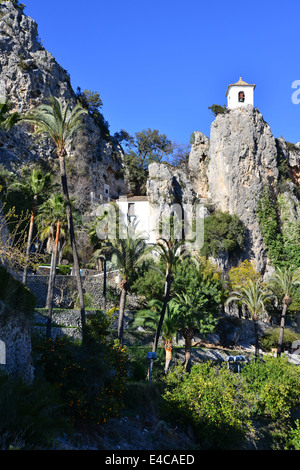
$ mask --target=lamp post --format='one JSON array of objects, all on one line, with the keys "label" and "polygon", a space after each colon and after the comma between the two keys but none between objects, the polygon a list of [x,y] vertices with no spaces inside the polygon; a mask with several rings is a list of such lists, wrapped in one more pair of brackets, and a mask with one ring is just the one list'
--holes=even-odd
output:
[{"label": "lamp post", "polygon": [[156,353],[157,352],[148,352],[147,357],[147,359],[149,363],[149,382],[151,382],[151,369],[152,369],[151,365],[151,361],[156,359],[157,358]]}]

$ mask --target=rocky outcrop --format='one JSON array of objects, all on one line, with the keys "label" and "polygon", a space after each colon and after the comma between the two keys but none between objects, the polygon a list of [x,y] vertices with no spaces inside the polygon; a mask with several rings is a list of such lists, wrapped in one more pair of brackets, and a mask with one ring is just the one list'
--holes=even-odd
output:
[{"label": "rocky outcrop", "polygon": [[[282,230],[291,243],[299,243],[294,238],[300,235],[300,204],[299,200],[300,182],[300,144],[291,144],[282,139],[275,139],[268,124],[264,120],[262,115],[256,108],[248,107],[233,109],[223,114],[217,115],[211,126],[210,139],[200,132],[194,132],[194,139],[187,165],[187,171],[162,164],[151,165],[149,169],[148,196],[151,204],[156,204],[155,217],[161,212],[165,204],[169,204],[176,199],[176,194],[180,194],[180,200],[183,205],[185,200],[194,203],[200,198],[207,202],[207,207],[238,215],[245,225],[246,231],[245,248],[239,259],[252,260],[257,271],[267,275],[270,265],[256,214],[256,206],[262,192],[267,186],[277,199],[278,211]],[[220,263],[225,270],[230,269],[230,260],[221,258]],[[174,185],[176,180],[176,192]]]},{"label": "rocky outcrop", "polygon": [[[13,111],[23,113],[43,102],[52,94],[65,102],[76,103],[76,94],[72,88],[69,74],[42,45],[39,36],[36,22],[24,14],[21,8],[8,1],[0,3],[0,98],[11,101]],[[90,199],[90,193],[94,193],[96,202],[100,195],[105,195],[105,189],[109,188],[109,196],[116,196],[126,192],[126,184],[123,177],[122,151],[119,145],[112,139],[102,139],[101,130],[92,117],[88,115],[85,119],[85,130],[78,135],[69,151],[69,171],[72,176],[70,184],[71,196],[77,200],[80,209],[86,209]],[[0,132],[0,163],[14,171],[26,163],[53,158],[53,147],[49,141],[34,141],[29,126],[17,125],[7,134]]]},{"label": "rocky outcrop", "polygon": [[172,215],[173,210],[177,216],[177,221],[184,221],[185,214],[187,216],[186,223],[187,228],[190,219],[191,209],[197,200],[197,195],[194,190],[190,180],[187,174],[183,170],[164,163],[153,163],[149,165],[149,175],[147,183],[147,194],[150,208],[151,224],[157,238],[159,238],[159,232],[162,221],[167,220],[168,214]]},{"label": "rocky outcrop", "polygon": [[194,139],[189,156],[188,161],[188,170],[189,176],[192,186],[194,190],[200,197],[205,198],[208,196],[207,163],[208,163],[209,147],[209,138],[199,131],[196,131],[192,134],[194,135]]},{"label": "rocky outcrop", "polygon": [[209,157],[207,173],[209,192],[209,196],[217,208],[225,212],[238,215],[245,225],[247,231],[246,236],[245,255],[248,259],[253,260],[258,271],[264,272],[266,263],[266,255],[261,234],[255,212],[257,200],[265,185],[275,187],[278,179],[277,156],[277,150],[276,143],[269,126],[264,120],[260,112],[251,106],[234,109],[227,113],[218,115],[211,126]]}]

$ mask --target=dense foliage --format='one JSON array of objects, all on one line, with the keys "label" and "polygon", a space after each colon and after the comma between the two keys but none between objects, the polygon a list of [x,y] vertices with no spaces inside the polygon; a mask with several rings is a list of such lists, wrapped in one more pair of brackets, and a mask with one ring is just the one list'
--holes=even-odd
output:
[{"label": "dense foliage", "polygon": [[66,337],[38,341],[35,347],[36,363],[39,373],[48,383],[53,385],[58,389],[63,406],[63,412],[71,421],[73,425],[77,426],[86,424],[90,426],[105,423],[108,417],[117,416],[123,407],[126,388],[126,351],[119,343],[108,339],[107,334],[109,323],[108,317],[100,313],[89,319],[87,326],[87,336],[85,346],[75,343]]},{"label": "dense foliage", "polygon": [[[198,364],[193,367],[190,374],[185,373],[182,366],[177,366],[166,378],[167,388],[164,394],[165,404],[163,405],[164,413],[176,423],[183,425],[187,423],[192,425],[201,445],[206,449],[212,448],[217,449],[243,448],[243,441],[251,432],[254,420],[259,416],[269,420],[274,419],[289,419],[294,405],[299,404],[300,392],[300,372],[298,367],[289,363],[286,358],[274,358],[270,356],[261,362],[252,362],[243,367],[240,374],[234,374],[224,366],[219,366],[209,363]],[[290,437],[284,435],[290,444],[299,445],[299,428],[294,427]]]},{"label": "dense foliage", "polygon": [[231,215],[218,210],[205,219],[204,226],[204,244],[201,250],[203,255],[217,257],[220,253],[234,254],[238,254],[244,244],[245,230],[244,224],[240,220],[237,215]]},{"label": "dense foliage", "polygon": [[300,267],[300,244],[299,240],[300,228],[300,222],[289,217],[288,202],[282,193],[276,197],[269,188],[265,188],[257,204],[256,214],[264,242],[268,252],[271,262],[276,266],[283,267],[292,265],[295,267]]}]

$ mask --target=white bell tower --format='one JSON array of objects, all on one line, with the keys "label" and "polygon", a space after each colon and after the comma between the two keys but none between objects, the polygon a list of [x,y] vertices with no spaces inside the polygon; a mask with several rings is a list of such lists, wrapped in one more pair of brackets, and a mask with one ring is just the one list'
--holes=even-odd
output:
[{"label": "white bell tower", "polygon": [[256,85],[247,83],[243,81],[241,77],[240,77],[239,81],[235,83],[228,86],[225,96],[227,97],[227,107],[230,109],[250,105],[254,106],[254,90]]}]

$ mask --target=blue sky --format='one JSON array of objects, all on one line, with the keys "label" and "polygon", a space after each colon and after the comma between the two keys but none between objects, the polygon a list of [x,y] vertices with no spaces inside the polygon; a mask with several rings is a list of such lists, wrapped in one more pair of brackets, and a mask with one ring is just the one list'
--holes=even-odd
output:
[{"label": "blue sky", "polygon": [[209,137],[213,116],[207,108],[213,104],[226,104],[225,94],[228,84],[236,82],[241,75],[246,82],[256,84],[254,103],[270,126],[275,137],[282,137],[293,143],[300,141],[300,105],[292,104],[292,83],[300,78],[299,20],[300,0],[242,2],[234,0],[230,2],[218,1],[203,2],[194,0],[156,0],[148,1],[126,0],[85,0],[24,0],[27,6],[24,12],[38,23],[38,30],[44,46],[70,74],[72,87],[97,91],[103,100],[103,113],[110,126],[111,133],[124,129],[131,134],[148,128],[157,129],[179,144],[188,144],[192,131],[200,131]]}]

